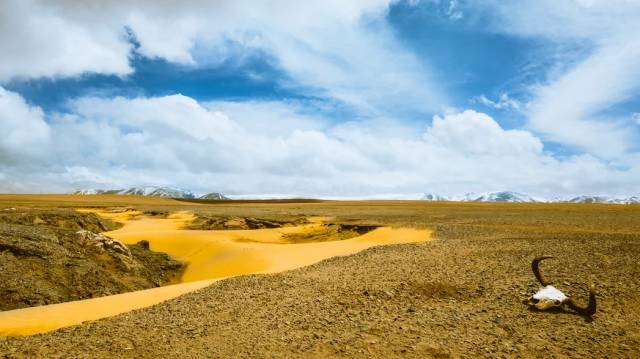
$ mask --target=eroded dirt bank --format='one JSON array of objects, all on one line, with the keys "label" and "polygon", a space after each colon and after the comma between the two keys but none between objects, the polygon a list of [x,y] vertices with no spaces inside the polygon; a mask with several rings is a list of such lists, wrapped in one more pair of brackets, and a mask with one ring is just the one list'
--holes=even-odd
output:
[{"label": "eroded dirt bank", "polygon": [[0,311],[102,296],[160,286],[167,283],[182,271],[182,265],[165,254],[151,251],[136,243],[126,246],[103,237],[98,233],[119,228],[118,224],[89,213],[78,213],[71,209],[56,209],[16,208],[11,207],[0,209]]}]

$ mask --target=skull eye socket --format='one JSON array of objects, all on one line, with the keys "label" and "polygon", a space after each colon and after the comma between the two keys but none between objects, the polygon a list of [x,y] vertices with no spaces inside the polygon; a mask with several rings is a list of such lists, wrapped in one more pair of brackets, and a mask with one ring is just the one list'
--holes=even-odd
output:
[{"label": "skull eye socket", "polygon": [[554,304],[556,305],[560,305],[561,303],[561,301],[559,300],[554,300]]}]

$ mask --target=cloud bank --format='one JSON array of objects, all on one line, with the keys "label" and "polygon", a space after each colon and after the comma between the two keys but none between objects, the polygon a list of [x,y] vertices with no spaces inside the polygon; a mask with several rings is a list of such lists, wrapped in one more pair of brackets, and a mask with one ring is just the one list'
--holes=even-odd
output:
[{"label": "cloud bank", "polygon": [[[45,115],[40,109],[30,106],[16,94],[2,89],[0,100],[0,130],[11,135],[1,142],[3,159],[0,170],[10,182],[0,180],[4,190],[27,190],[41,186],[63,190],[86,187],[110,188],[130,185],[161,184],[183,186],[202,192],[216,190],[231,194],[266,193],[362,196],[380,193],[414,193],[428,190],[449,193],[496,188],[513,188],[546,195],[560,191],[574,193],[601,189],[614,183],[629,188],[633,178],[633,173],[623,174],[588,155],[575,156],[560,160],[544,153],[541,141],[529,132],[521,130],[504,130],[491,116],[470,110],[435,117],[429,127],[400,125],[394,129],[390,123],[358,122],[331,124],[309,118],[292,110],[296,106],[274,102],[233,103],[227,102],[201,103],[182,95],[148,98],[79,98],[70,103],[68,112]],[[268,117],[277,136],[251,124]],[[308,122],[305,129],[291,124],[291,118],[298,116]],[[274,109],[287,108],[286,116],[273,117]]]}]

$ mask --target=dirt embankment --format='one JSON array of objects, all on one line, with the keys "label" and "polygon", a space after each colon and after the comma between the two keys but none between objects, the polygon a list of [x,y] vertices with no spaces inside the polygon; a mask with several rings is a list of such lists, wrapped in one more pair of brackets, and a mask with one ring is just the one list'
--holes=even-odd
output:
[{"label": "dirt embankment", "polygon": [[[194,230],[251,230],[273,228],[278,228],[303,225],[311,223],[308,217],[304,216],[299,216],[286,219],[269,219],[249,217],[231,216],[221,216],[197,214],[195,219],[188,225],[184,228]],[[382,226],[376,225],[324,222],[324,221],[318,221],[318,225],[302,233],[287,233],[282,236],[282,240],[287,243],[298,243],[321,242],[343,240],[358,237]],[[148,211],[144,213],[153,216],[166,216],[166,213],[157,211]]]},{"label": "dirt embankment", "polygon": [[195,230],[250,230],[270,228],[278,228],[288,226],[292,226],[301,225],[309,223],[306,217],[299,217],[288,220],[273,220],[249,217],[229,216],[211,216],[198,214],[194,220],[184,228]]},{"label": "dirt embankment", "polygon": [[165,284],[182,271],[183,265],[163,253],[151,252],[144,243],[126,246],[98,233],[119,228],[118,224],[89,213],[78,213],[70,209],[56,209],[8,208],[0,211],[0,293],[0,311],[95,297],[154,287]]},{"label": "dirt embankment", "polygon": [[362,225],[335,223],[325,223],[309,231],[302,233],[298,233],[284,234],[282,238],[284,242],[293,243],[326,242],[344,240],[361,236],[380,227],[376,225]]}]

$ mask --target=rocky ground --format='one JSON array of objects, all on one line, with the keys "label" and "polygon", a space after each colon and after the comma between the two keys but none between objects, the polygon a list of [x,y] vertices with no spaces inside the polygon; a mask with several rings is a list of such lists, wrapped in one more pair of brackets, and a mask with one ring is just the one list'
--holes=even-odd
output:
[{"label": "rocky ground", "polygon": [[[253,217],[269,211],[333,215],[346,222],[361,221],[434,228],[437,239],[426,244],[377,247],[352,256],[330,259],[309,267],[280,274],[248,276],[228,279],[201,290],[161,304],[108,319],[25,338],[0,338],[0,357],[219,357],[399,357],[434,358],[518,357],[635,358],[640,356],[640,232],[640,207],[585,205],[519,205],[346,203],[269,209],[246,209]],[[592,319],[566,312],[538,312],[529,310],[522,302],[539,288],[530,268],[531,259],[542,254],[553,254],[557,259],[544,261],[543,269],[548,279],[581,302],[586,301],[588,284],[594,283],[598,293],[598,311]],[[236,208],[227,212],[242,212]]]},{"label": "rocky ground", "polygon": [[247,217],[231,216],[213,216],[201,214],[198,214],[194,220],[185,228],[195,230],[246,230],[270,228],[278,228],[288,226],[299,225],[308,223],[306,217],[299,217],[285,220],[281,219],[267,219]]},{"label": "rocky ground", "polygon": [[37,209],[20,207],[0,210],[0,311],[107,295],[160,286],[167,283],[181,272],[183,265],[164,254],[150,251],[144,243],[128,246],[104,236],[99,232],[118,228],[118,224],[100,218],[93,214],[84,214],[68,209]]},{"label": "rocky ground", "polygon": [[287,234],[283,235],[283,240],[290,243],[297,243],[320,242],[344,240],[361,236],[379,227],[375,225],[362,225],[335,223],[325,223],[316,228],[307,232]]}]

